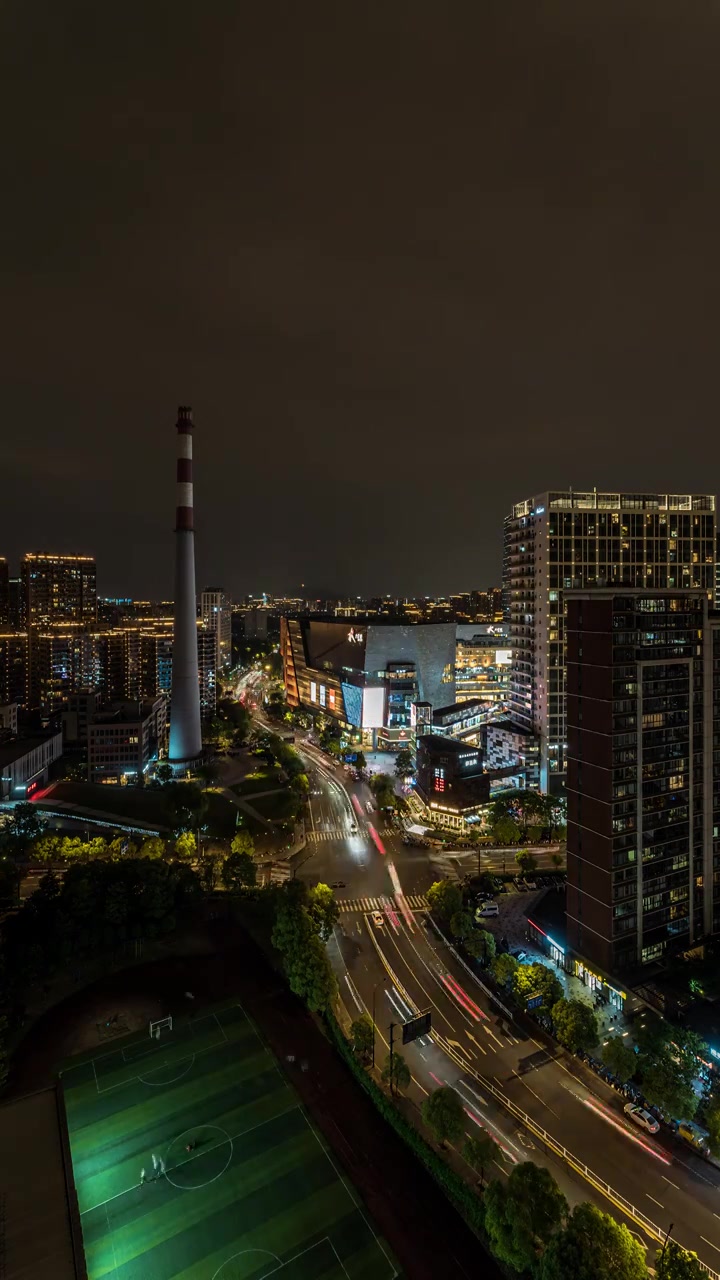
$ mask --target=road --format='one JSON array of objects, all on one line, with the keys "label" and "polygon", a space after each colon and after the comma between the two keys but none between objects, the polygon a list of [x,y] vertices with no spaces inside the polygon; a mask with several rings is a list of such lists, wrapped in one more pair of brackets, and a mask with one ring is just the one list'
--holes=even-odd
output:
[{"label": "road", "polygon": [[[310,881],[346,882],[336,893],[344,908],[330,950],[344,1004],[353,1017],[363,1008],[371,1012],[375,990],[379,1056],[385,1059],[390,1021],[401,1022],[413,1011],[431,1009],[433,1023],[432,1040],[405,1047],[417,1101],[440,1083],[451,1083],[465,1100],[469,1129],[476,1123],[488,1128],[498,1145],[497,1167],[507,1172],[516,1161],[530,1158],[550,1167],[571,1202],[591,1198],[606,1212],[611,1208],[608,1198],[577,1172],[569,1169],[490,1092],[490,1086],[542,1128],[663,1232],[673,1223],[672,1237],[720,1273],[720,1171],[675,1144],[643,1134],[623,1115],[621,1098],[557,1047],[547,1048],[516,1020],[507,1019],[431,928],[425,912],[411,911],[405,903],[425,891],[436,875],[425,850],[405,847],[393,832],[379,831],[384,854],[375,845],[369,827],[378,823],[377,815],[363,812],[370,792],[363,784],[352,784],[317,751],[300,747],[312,760],[318,795],[312,796],[311,843],[315,848],[299,873]],[[648,1249],[648,1262],[654,1260],[654,1237],[631,1220],[631,1229]],[[371,897],[383,910],[385,924],[377,928],[362,902]],[[615,1200],[615,1216],[622,1217],[620,1200]],[[351,807],[355,795],[362,817]]]}]

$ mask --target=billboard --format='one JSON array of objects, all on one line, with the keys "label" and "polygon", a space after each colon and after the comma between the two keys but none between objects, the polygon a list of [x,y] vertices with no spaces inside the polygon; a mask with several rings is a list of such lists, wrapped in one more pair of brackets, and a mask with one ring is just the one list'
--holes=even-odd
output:
[{"label": "billboard", "polygon": [[362,716],[362,729],[383,727],[385,722],[385,689],[382,687],[366,688],[363,691]]},{"label": "billboard", "polygon": [[318,622],[310,620],[303,625],[303,635],[307,658],[307,665],[316,670],[328,669],[338,672],[345,668],[360,671],[364,670],[367,630],[366,626],[346,621]]},{"label": "billboard", "polygon": [[409,1043],[428,1034],[431,1029],[431,1011],[423,1013],[403,1024],[402,1029],[402,1040],[403,1044]]}]

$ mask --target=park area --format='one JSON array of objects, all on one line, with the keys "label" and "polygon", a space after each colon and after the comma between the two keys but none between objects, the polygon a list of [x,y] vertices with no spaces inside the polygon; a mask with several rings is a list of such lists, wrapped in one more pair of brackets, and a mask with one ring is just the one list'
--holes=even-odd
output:
[{"label": "park area", "polygon": [[65,1062],[61,1074],[72,1161],[89,1280],[265,1280],[389,1280],[400,1274],[386,1245],[378,1238],[354,1192],[338,1169],[288,1081],[242,1008],[231,1000],[195,1017],[185,1014],[153,1036],[146,1030]]}]

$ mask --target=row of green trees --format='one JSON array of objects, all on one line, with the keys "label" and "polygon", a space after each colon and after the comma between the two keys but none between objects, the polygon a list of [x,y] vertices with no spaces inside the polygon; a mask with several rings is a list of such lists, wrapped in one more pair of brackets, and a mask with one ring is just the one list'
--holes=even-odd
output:
[{"label": "row of green trees", "polygon": [[498,844],[535,843],[546,833],[550,839],[564,838],[566,819],[566,801],[561,797],[546,795],[534,791],[515,789],[507,792],[495,799],[488,808],[487,827]]}]

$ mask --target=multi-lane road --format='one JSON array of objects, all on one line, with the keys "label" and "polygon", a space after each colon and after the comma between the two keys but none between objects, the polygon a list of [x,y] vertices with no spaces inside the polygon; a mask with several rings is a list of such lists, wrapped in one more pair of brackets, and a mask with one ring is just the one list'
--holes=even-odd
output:
[{"label": "multi-lane road", "polygon": [[[589,1198],[622,1219],[625,1203],[634,1209],[624,1219],[654,1258],[655,1236],[643,1218],[664,1234],[671,1227],[673,1239],[696,1252],[709,1268],[720,1274],[720,1171],[669,1139],[654,1138],[637,1129],[623,1114],[621,1098],[552,1043],[503,1011],[432,928],[425,911],[415,909],[435,875],[425,851],[404,846],[394,833],[381,829],[376,812],[367,812],[368,788],[347,782],[347,776],[310,748],[315,781],[308,848],[299,874],[310,881],[345,882],[336,892],[344,907],[330,949],[343,1001],[352,1016],[376,1006],[379,1057],[385,1059],[390,1022],[399,1023],[418,1010],[432,1011],[432,1037],[404,1048],[418,1101],[440,1083],[452,1083],[465,1102],[469,1131],[475,1123],[487,1128],[497,1141],[497,1168],[508,1172],[517,1160],[532,1159],[549,1166],[571,1202]],[[568,1152],[569,1163],[544,1143],[542,1133]],[[373,911],[380,909],[384,924],[373,923]]]}]

